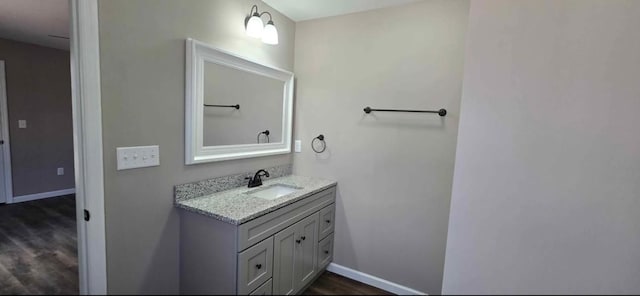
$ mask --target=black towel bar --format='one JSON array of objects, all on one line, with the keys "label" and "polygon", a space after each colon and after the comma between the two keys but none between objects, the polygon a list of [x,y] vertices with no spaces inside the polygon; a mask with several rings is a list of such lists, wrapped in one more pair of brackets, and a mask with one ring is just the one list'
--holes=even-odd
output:
[{"label": "black towel bar", "polygon": [[374,109],[370,107],[366,107],[362,110],[364,110],[364,112],[368,114],[375,111],[376,112],[399,112],[420,113],[433,113],[437,114],[441,116],[445,116],[447,114],[447,110],[445,109],[441,109],[436,111],[432,110],[411,110],[391,109]]},{"label": "black towel bar", "polygon": [[204,104],[205,107],[220,107],[231,108],[240,109],[240,105],[239,104],[233,105],[218,105]]}]

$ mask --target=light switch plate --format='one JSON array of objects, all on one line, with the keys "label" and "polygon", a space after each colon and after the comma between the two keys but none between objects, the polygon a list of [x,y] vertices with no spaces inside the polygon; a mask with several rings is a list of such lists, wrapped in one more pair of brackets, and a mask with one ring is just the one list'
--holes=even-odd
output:
[{"label": "light switch plate", "polygon": [[117,170],[124,170],[138,168],[155,166],[159,166],[160,162],[159,150],[159,146],[156,145],[154,146],[121,147],[117,147]]},{"label": "light switch plate", "polygon": [[296,153],[300,153],[302,148],[302,145],[301,140],[295,140],[295,142],[294,149]]},{"label": "light switch plate", "polygon": [[62,168],[57,168],[57,175],[64,175],[64,168],[60,167]]},{"label": "light switch plate", "polygon": [[27,128],[27,121],[25,120],[18,120],[18,127],[22,129]]}]

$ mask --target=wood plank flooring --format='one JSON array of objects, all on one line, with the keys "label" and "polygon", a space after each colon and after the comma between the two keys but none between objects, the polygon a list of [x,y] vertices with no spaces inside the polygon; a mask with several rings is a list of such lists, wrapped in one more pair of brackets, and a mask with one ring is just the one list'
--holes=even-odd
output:
[{"label": "wood plank flooring", "polygon": [[59,197],[8,205],[0,204],[0,295],[11,294],[78,294],[77,232],[75,214],[75,195]]},{"label": "wood plank flooring", "polygon": [[[75,213],[75,195],[66,196],[10,205],[0,205],[0,295],[15,294],[78,294],[77,235]],[[393,295],[386,291],[326,271],[302,294],[309,295]]]},{"label": "wood plank flooring", "polygon": [[386,291],[358,282],[331,272],[325,271],[322,275],[303,292],[303,295],[394,295]]}]

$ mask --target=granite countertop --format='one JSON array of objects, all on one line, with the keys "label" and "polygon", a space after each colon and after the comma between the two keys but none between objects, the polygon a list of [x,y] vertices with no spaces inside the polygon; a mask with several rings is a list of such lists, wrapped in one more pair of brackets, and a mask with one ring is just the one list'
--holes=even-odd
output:
[{"label": "granite countertop", "polygon": [[[263,185],[259,187],[249,188],[245,186],[185,200],[179,200],[175,202],[176,207],[201,214],[235,225],[243,224],[248,221],[271,212],[300,200],[318,192],[336,185],[336,181],[312,177],[308,177],[292,175],[282,177],[263,180]],[[302,188],[296,191],[273,200],[268,200],[252,196],[246,193],[264,188],[276,184],[282,184]]]}]

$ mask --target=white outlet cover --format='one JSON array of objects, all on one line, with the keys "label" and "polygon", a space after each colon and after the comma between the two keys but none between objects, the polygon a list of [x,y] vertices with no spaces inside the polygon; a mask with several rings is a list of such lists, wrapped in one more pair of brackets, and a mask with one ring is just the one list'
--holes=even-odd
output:
[{"label": "white outlet cover", "polygon": [[159,166],[160,162],[159,150],[159,146],[155,145],[155,146],[120,147],[117,148],[117,170],[123,170],[146,167]]},{"label": "white outlet cover", "polygon": [[294,150],[296,153],[300,153],[302,149],[302,145],[301,140],[295,140]]},{"label": "white outlet cover", "polygon": [[27,121],[25,120],[18,120],[18,127],[23,129],[26,128],[27,128]]}]

